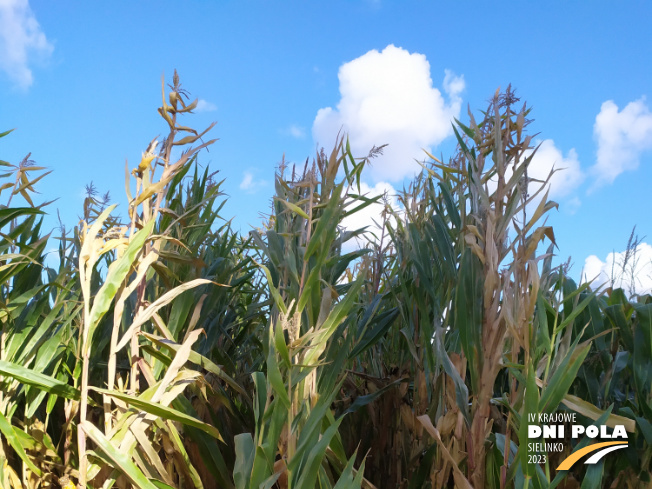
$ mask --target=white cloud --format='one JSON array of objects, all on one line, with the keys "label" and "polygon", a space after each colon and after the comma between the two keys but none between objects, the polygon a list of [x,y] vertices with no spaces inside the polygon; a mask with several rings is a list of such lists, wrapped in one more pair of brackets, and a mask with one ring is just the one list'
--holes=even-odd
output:
[{"label": "white cloud", "polygon": [[636,252],[625,262],[626,252],[609,253],[604,262],[594,255],[586,258],[582,275],[582,281],[587,282],[596,278],[592,284],[594,289],[601,285],[611,286],[613,280],[614,288],[622,288],[628,293],[644,294],[652,292],[652,246],[646,243],[640,243],[636,248]]},{"label": "white cloud", "polygon": [[195,109],[195,112],[212,112],[217,110],[217,106],[214,104],[203,99],[199,99],[197,105]]},{"label": "white cloud", "polygon": [[365,156],[374,145],[388,144],[382,157],[375,158],[367,173],[375,182],[386,181],[398,181],[407,176],[415,175],[421,168],[413,159],[423,160],[425,156],[422,150],[438,144],[452,133],[451,120],[459,116],[461,104],[461,94],[465,86],[464,80],[446,69],[443,88],[449,98],[447,102],[438,88],[434,88],[430,73],[430,64],[424,55],[390,45],[381,52],[373,50],[354,60],[342,65],[338,74],[341,98],[336,108],[328,107],[319,110],[313,124],[313,136],[318,143],[326,147],[333,144],[338,131],[343,127],[349,134],[353,156]]},{"label": "white cloud", "polygon": [[652,114],[645,102],[645,97],[630,103],[621,112],[615,103],[610,100],[603,103],[600,112],[596,117],[594,128],[594,136],[598,144],[596,164],[591,169],[596,180],[594,186],[596,187],[613,182],[617,176],[626,171],[634,170],[638,167],[640,155],[646,150],[652,149]]},{"label": "white cloud", "polygon": [[[371,199],[378,196],[383,196],[376,202],[344,218],[342,225],[347,231],[355,231],[365,227],[367,228],[364,237],[353,239],[346,242],[343,247],[345,253],[365,246],[366,240],[377,242],[381,235],[382,217],[382,212],[386,202],[395,210],[400,209],[396,195],[396,191],[389,183],[383,182],[379,182],[372,187],[361,181],[360,190],[360,195],[364,196]],[[347,210],[351,210],[356,207],[362,202],[356,202],[349,206]],[[357,188],[353,188],[350,193],[357,193]]]},{"label": "white cloud", "polygon": [[290,136],[297,139],[301,139],[305,138],[306,133],[305,128],[294,124],[293,124],[288,127],[282,131],[282,133]]},{"label": "white cloud", "polygon": [[239,186],[240,189],[248,193],[254,193],[258,191],[262,188],[266,186],[268,182],[264,180],[255,178],[254,172],[250,171],[243,171],[243,179]]},{"label": "white cloud", "polygon": [[245,170],[243,179],[239,187],[243,190],[249,190],[253,185],[253,178],[254,178],[252,173],[248,171],[246,171]]},{"label": "white cloud", "polygon": [[[569,196],[581,183],[584,179],[577,153],[574,148],[570,149],[565,158],[560,150],[556,147],[552,139],[546,139],[540,143],[539,147],[532,160],[528,169],[528,177],[540,180],[545,180],[552,169],[557,170],[550,179],[550,192],[549,197],[553,199]],[[533,152],[529,151],[526,156]]]},{"label": "white cloud", "polygon": [[[575,149],[570,149],[565,157],[562,152],[555,144],[551,138],[541,141],[534,141],[538,148],[528,168],[528,177],[535,180],[544,181],[553,169],[557,170],[552,176],[548,184],[549,191],[548,198],[555,201],[566,200],[567,209],[571,214],[575,212],[581,204],[580,200],[574,193],[585,177],[583,172]],[[527,213],[530,217],[543,198],[545,189],[527,206]],[[531,182],[528,186],[528,193],[533,196],[540,187],[541,183]],[[496,178],[490,180],[489,191],[494,191],[496,187]],[[511,178],[512,172],[511,165],[506,170],[506,179]],[[524,157],[531,155],[533,150],[525,151]]]},{"label": "white cloud", "polygon": [[571,197],[566,203],[565,201],[564,209],[567,213],[572,215],[575,214],[581,205],[581,200],[577,197]]},{"label": "white cloud", "polygon": [[33,75],[29,65],[36,58],[46,59],[52,52],[54,48],[48,41],[33,13],[27,0],[0,0],[0,69],[21,89],[28,89],[33,84]]}]

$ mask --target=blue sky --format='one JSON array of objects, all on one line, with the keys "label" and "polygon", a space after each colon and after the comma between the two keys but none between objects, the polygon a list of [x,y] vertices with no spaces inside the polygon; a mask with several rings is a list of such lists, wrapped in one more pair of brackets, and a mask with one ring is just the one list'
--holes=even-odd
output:
[{"label": "blue sky", "polygon": [[[413,170],[413,152],[424,146],[447,158],[454,149],[448,122],[455,115],[466,121],[467,106],[480,111],[497,88],[511,84],[533,108],[533,129],[544,146],[536,166],[542,173],[554,165],[570,168],[553,182],[552,195],[561,205],[548,219],[555,227],[561,260],[571,255],[576,278],[585,263],[594,275],[609,268],[609,253],[622,251],[634,224],[646,243],[652,243],[652,225],[648,202],[652,177],[652,29],[652,5],[648,2],[504,2],[340,1],[322,2],[186,1],[95,2],[0,0],[0,130],[18,129],[0,143],[0,158],[17,164],[29,151],[37,163],[55,171],[37,186],[45,199],[60,198],[50,209],[59,209],[65,222],[75,224],[81,211],[83,186],[92,180],[100,191],[110,190],[114,201],[124,206],[124,159],[135,165],[148,142],[166,129],[158,114],[161,74],[169,80],[176,67],[186,89],[202,100],[203,110],[186,119],[196,129],[218,121],[212,135],[221,139],[199,161],[219,171],[230,199],[223,211],[242,232],[259,223],[259,213],[268,211],[275,169],[284,153],[288,161],[301,162],[314,154],[316,144],[332,147],[335,127],[347,127],[359,156],[365,155],[369,145],[389,142],[388,153],[363,178],[372,193],[401,187]],[[650,288],[652,246],[641,245],[640,287]]]}]

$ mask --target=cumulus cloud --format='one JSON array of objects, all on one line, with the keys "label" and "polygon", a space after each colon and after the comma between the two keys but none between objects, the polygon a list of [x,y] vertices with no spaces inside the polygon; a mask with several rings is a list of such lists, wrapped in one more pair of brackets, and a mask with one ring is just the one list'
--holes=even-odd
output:
[{"label": "cumulus cloud", "polygon": [[[392,185],[386,182],[378,182],[372,187],[361,181],[360,190],[360,195],[364,196],[371,199],[381,195],[381,198],[376,202],[344,218],[342,225],[347,231],[354,231],[366,227],[366,234],[362,237],[347,241],[343,247],[346,253],[365,246],[367,241],[377,242],[381,235],[382,218],[382,214],[385,204],[389,204],[396,211],[399,207],[396,191]],[[354,203],[348,209],[353,209],[360,203]],[[356,187],[352,193],[357,193]]]},{"label": "cumulus cloud", "polygon": [[540,143],[538,150],[536,152],[528,169],[528,177],[544,181],[553,169],[557,170],[552,176],[550,180],[550,190],[549,197],[553,199],[569,196],[581,184],[584,179],[584,175],[582,171],[578,156],[574,148],[570,149],[564,158],[561,150],[556,147],[553,139],[546,139]]},{"label": "cumulus cloud", "polygon": [[199,99],[197,105],[195,109],[195,112],[212,112],[217,110],[217,106],[214,104],[203,99]]},{"label": "cumulus cloud", "polygon": [[613,286],[615,288],[622,288],[629,294],[644,294],[652,292],[652,246],[646,243],[641,243],[636,246],[634,253],[621,252],[609,253],[604,262],[594,254],[586,258],[582,275],[582,281],[587,282],[595,279],[592,285],[594,289],[601,285]]},{"label": "cumulus cloud", "polygon": [[239,186],[240,189],[248,193],[254,193],[258,191],[262,188],[266,186],[268,182],[264,180],[255,178],[254,172],[250,171],[243,171],[243,179]]},{"label": "cumulus cloud", "polygon": [[[549,191],[548,198],[555,201],[566,200],[565,206],[571,214],[577,211],[581,203],[575,192],[585,178],[575,148],[570,149],[566,155],[557,147],[552,139],[547,139],[534,142],[538,147],[528,168],[528,177],[540,181],[545,181],[552,170],[556,170],[553,174],[548,184]],[[539,204],[545,193],[544,189],[527,207],[527,214],[531,215]],[[531,195],[535,194],[542,184],[538,182],[531,182],[528,186],[528,193]],[[493,192],[497,186],[495,178],[490,181],[489,190]],[[506,179],[511,178],[512,172],[510,166],[506,170]],[[525,157],[531,156],[533,150],[525,152]]]},{"label": "cumulus cloud", "polygon": [[31,9],[27,0],[0,0],[0,69],[21,89],[28,89],[33,84],[33,76],[30,65],[34,58],[46,58],[53,52],[53,47],[48,41]]},{"label": "cumulus cloud", "polygon": [[635,170],[638,166],[641,153],[652,148],[652,114],[645,102],[645,97],[628,104],[620,112],[617,105],[611,100],[604,102],[594,124],[594,134],[597,144],[597,160],[592,170],[595,181],[594,187],[612,183],[618,175],[626,171]]},{"label": "cumulus cloud", "polygon": [[442,87],[448,99],[433,84],[430,73],[430,65],[424,54],[410,52],[390,44],[381,52],[373,50],[356,59],[341,66],[338,74],[341,99],[336,108],[328,107],[319,110],[313,124],[313,137],[320,144],[327,147],[333,143],[338,132],[342,128],[349,134],[353,156],[365,156],[374,145],[388,144],[382,157],[375,159],[367,174],[374,182],[387,181],[398,181],[419,171],[420,167],[413,159],[424,160],[423,150],[438,144],[452,133],[451,120],[459,116],[461,104],[461,93],[466,85],[463,78],[446,69]]}]

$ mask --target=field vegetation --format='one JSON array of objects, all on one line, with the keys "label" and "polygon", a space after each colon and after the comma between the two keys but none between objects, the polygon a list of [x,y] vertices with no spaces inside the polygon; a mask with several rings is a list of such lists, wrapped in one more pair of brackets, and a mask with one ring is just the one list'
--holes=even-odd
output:
[{"label": "field vegetation", "polygon": [[[138,163],[125,168],[126,192],[120,216],[109,198],[89,187],[78,226],[44,234],[43,215],[53,207],[37,201],[36,185],[47,185],[47,171],[26,159],[16,166],[2,161],[0,195],[0,488],[94,487],[270,489],[421,488],[649,488],[652,450],[652,298],[606,287],[598,290],[573,282],[564,265],[552,267],[557,242],[545,215],[557,205],[548,200],[545,183],[528,177],[532,157],[531,112],[510,90],[495,93],[485,110],[454,123],[458,151],[446,162],[428,154],[421,173],[399,194],[399,208],[383,205],[378,228],[346,229],[344,218],[380,201],[360,194],[361,175],[383,148],[371,148],[367,156],[352,155],[345,135],[303,165],[278,168],[271,214],[261,228],[241,236],[223,219],[225,199],[217,173],[198,166],[201,151],[214,143],[212,127],[199,131],[188,126],[194,106],[176,76],[163,90],[160,114],[168,136],[150,142]],[[582,424],[625,425],[630,445],[591,465],[577,464],[569,471],[556,471],[560,461],[592,439],[565,440],[565,451],[548,455],[545,463],[530,463],[527,434],[528,414],[574,412]],[[345,245],[373,232],[362,248]],[[57,258],[45,260],[46,249],[58,246]]]}]

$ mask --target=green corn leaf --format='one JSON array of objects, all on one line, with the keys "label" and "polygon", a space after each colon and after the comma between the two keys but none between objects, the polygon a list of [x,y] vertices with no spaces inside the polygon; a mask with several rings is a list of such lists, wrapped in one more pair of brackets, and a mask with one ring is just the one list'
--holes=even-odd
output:
[{"label": "green corn leaf", "polygon": [[632,352],[634,349],[634,339],[631,324],[627,322],[622,304],[616,304],[605,307],[604,312],[611,323],[619,332],[621,340],[628,351]]},{"label": "green corn leaf", "polygon": [[274,341],[275,347],[279,354],[282,361],[286,368],[291,368],[292,365],[288,348],[286,342],[283,330],[278,324],[275,328]]},{"label": "green corn leaf", "polygon": [[190,289],[204,285],[214,283],[209,280],[203,279],[195,279],[184,283],[166,292],[157,299],[151,304],[143,310],[139,312],[116,346],[116,351],[118,351],[126,346],[137,328],[141,326],[151,319],[157,311],[167,305],[184,292]]},{"label": "green corn leaf", "polygon": [[336,434],[340,424],[343,418],[339,418],[330,427],[326,429],[316,445],[311,449],[302,465],[301,471],[292,473],[292,477],[299,473],[296,483],[291,485],[297,489],[314,489],[319,470],[322,464],[326,451],[331,440]]},{"label": "green corn leaf", "polygon": [[255,447],[250,433],[242,433],[234,437],[235,451],[235,456],[236,456],[233,473],[233,477],[236,489],[249,489],[249,483],[253,466],[255,454]]},{"label": "green corn leaf", "polygon": [[145,226],[135,234],[121,258],[110,265],[105,282],[95,297],[90,313],[90,317],[88,339],[85,346],[86,349],[90,348],[93,335],[101,319],[108,310],[117,292],[127,275],[130,271],[136,257],[151,234],[155,220],[151,220]]},{"label": "green corn leaf", "polygon": [[323,422],[332,402],[344,381],[343,378],[328,395],[322,394],[310,413],[305,423],[299,436],[297,448],[295,455],[288,463],[288,469],[293,473],[304,460],[304,458],[318,440]]},{"label": "green corn leaf", "polygon": [[37,467],[34,464],[30,459],[25,451],[25,449],[21,443],[20,440],[13,427],[4,415],[0,412],[0,430],[16,453],[31,471],[40,476],[42,475],[41,470]]},{"label": "green corn leaf", "polygon": [[[251,400],[247,392],[232,378],[228,375],[217,365],[206,357],[192,350],[191,350],[189,354],[188,360],[214,374],[218,377],[223,380],[232,388],[250,401]],[[142,335],[160,347],[168,348],[176,353],[182,345],[148,333],[143,332]]]},{"label": "green corn leaf", "polygon": [[480,261],[468,247],[463,253],[460,276],[454,303],[456,326],[459,331],[462,347],[468,360],[469,370],[474,392],[478,392],[481,368],[480,359],[482,316],[483,287],[481,279],[482,275]]},{"label": "green corn leaf", "polygon": [[30,385],[47,392],[53,394],[69,399],[76,400],[80,400],[80,391],[65,383],[52,377],[12,363],[0,360],[0,374],[14,378],[24,384]]},{"label": "green corn leaf", "polygon": [[320,217],[308,243],[304,256],[304,261],[306,261],[321,248],[319,255],[325,256],[329,249],[335,236],[336,228],[339,223],[340,201],[340,197],[343,185],[343,183],[334,188],[327,205]]},{"label": "green corn leaf", "polygon": [[34,215],[43,215],[44,212],[32,207],[13,207],[9,208],[0,209],[0,229],[9,223],[16,219],[20,217]]},{"label": "green corn leaf", "polygon": [[170,440],[185,463],[190,475],[192,481],[195,487],[201,489],[204,487],[199,474],[193,465],[184,446],[178,431],[172,422],[168,420],[165,423],[165,427],[169,436]]},{"label": "green corn leaf", "polygon": [[156,489],[157,486],[150,481],[133,462],[130,455],[122,452],[113,445],[104,435],[101,431],[100,431],[88,421],[81,421],[80,426],[89,437],[97,446],[100,451],[111,461],[113,465],[117,468],[139,489]]},{"label": "green corn leaf", "polygon": [[355,347],[349,355],[349,359],[353,359],[364,352],[378,342],[378,341],[388,330],[399,315],[400,312],[398,308],[394,308],[374,317],[371,323],[372,328],[365,331],[363,336],[359,340]]},{"label": "green corn leaf", "polygon": [[367,405],[373,402],[387,391],[404,382],[408,382],[408,379],[398,379],[384,386],[373,393],[356,397],[354,401],[342,414],[343,415],[354,412]]},{"label": "green corn leaf", "polygon": [[267,285],[269,288],[275,303],[278,309],[283,313],[287,313],[287,308],[277,288],[273,284],[273,280],[269,269],[260,263],[259,267],[264,271],[267,279]]},{"label": "green corn leaf", "polygon": [[270,333],[270,342],[269,353],[267,359],[267,372],[268,380],[274,390],[275,396],[276,394],[287,410],[290,408],[290,401],[285,384],[278,365],[275,348],[271,336],[271,330]]},{"label": "green corn leaf", "polygon": [[302,217],[309,220],[309,216],[298,206],[286,200],[275,197],[275,199],[283,204],[290,210]]},{"label": "green corn leaf", "polygon": [[587,343],[582,346],[578,347],[579,335],[566,355],[549,380],[547,386],[544,387],[539,403],[539,413],[549,413],[555,410],[566,394],[577,375],[578,371],[591,347],[591,343]]},{"label": "green corn leaf", "polygon": [[159,403],[147,401],[139,397],[117,391],[91,387],[91,389],[99,393],[116,398],[137,409],[161,418],[170,420],[199,429],[212,436],[222,441],[224,441],[218,429],[186,414],[175,409],[163,405]]},{"label": "green corn leaf", "polygon": [[[184,430],[184,438],[188,438],[194,442],[197,446],[203,463],[205,467],[210,473],[219,487],[226,489],[230,489],[234,487],[232,477],[232,473],[229,472],[224,457],[221,452],[221,446],[218,440],[202,431],[190,426],[186,426]],[[198,416],[189,400],[184,396],[179,396],[172,403],[176,410],[182,411],[194,417]]]}]

